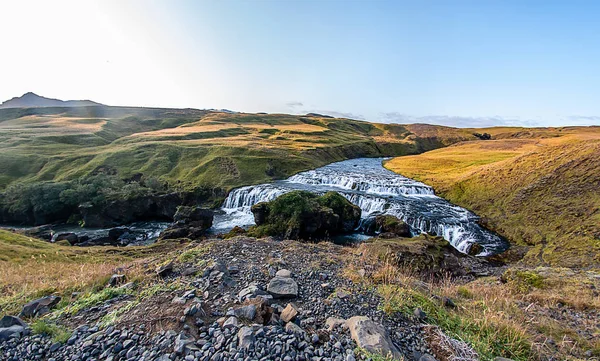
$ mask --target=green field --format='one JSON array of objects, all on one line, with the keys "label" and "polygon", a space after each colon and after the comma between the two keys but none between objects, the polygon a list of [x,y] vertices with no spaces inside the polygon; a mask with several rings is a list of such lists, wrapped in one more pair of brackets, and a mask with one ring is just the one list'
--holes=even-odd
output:
[{"label": "green field", "polygon": [[183,188],[208,187],[221,187],[225,189],[286,177],[297,172],[352,157],[415,154],[462,140],[476,139],[470,132],[446,127],[385,125],[352,120],[315,116],[300,116],[277,114],[237,114],[187,109],[157,109],[96,106],[77,108],[37,108],[0,110],[0,190],[16,181],[30,182],[71,180],[99,173],[115,174],[124,179],[141,173]]}]

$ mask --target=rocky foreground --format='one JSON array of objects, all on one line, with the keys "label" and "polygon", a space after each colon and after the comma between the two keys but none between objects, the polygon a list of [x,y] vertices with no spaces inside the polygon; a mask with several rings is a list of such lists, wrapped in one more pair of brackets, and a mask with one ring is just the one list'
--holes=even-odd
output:
[{"label": "rocky foreground", "polygon": [[[435,360],[479,360],[477,354],[465,343],[449,338],[436,327],[427,324],[428,314],[417,308],[409,318],[400,313],[385,313],[381,306],[381,297],[367,280],[380,270],[355,248],[338,246],[330,243],[308,244],[292,241],[277,242],[268,238],[259,240],[242,236],[227,240],[217,240],[191,244],[185,251],[172,254],[156,263],[138,265],[141,276],[133,269],[122,269],[112,277],[105,289],[98,292],[110,293],[114,297],[97,302],[73,300],[71,304],[85,306],[52,311],[57,299],[42,301],[41,305],[30,304],[24,319],[30,321],[37,317],[65,326],[72,331],[64,343],[43,334],[31,334],[29,327],[18,318],[6,316],[2,321],[0,332],[0,360],[162,360],[315,360],[333,360],[346,361],[374,359],[383,355],[396,360],[430,361]],[[436,271],[443,271],[446,265],[461,266],[467,258],[474,269],[494,271],[483,262],[470,257],[459,258],[448,249],[438,248],[435,257],[424,257]],[[438,299],[446,307],[454,307],[452,299]],[[462,270],[459,277],[474,277],[473,273]],[[414,287],[428,287],[417,283]]]}]

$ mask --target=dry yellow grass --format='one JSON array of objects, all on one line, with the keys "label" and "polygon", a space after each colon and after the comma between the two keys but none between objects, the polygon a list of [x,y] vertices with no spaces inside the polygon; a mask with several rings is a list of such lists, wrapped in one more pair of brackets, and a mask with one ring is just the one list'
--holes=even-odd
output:
[{"label": "dry yellow grass", "polygon": [[600,177],[600,127],[585,128],[529,129],[512,129],[498,128],[489,131],[501,139],[482,141],[466,142],[414,156],[398,157],[384,164],[387,168],[406,176],[432,185],[440,195],[457,204],[472,210],[482,217],[489,227],[507,237],[512,243],[531,246],[525,260],[530,265],[542,265],[598,268],[600,264],[600,195],[598,188]]},{"label": "dry yellow grass", "polygon": [[[479,352],[482,360],[490,360],[499,355],[517,360],[587,360],[586,352],[590,351],[596,356],[600,355],[600,331],[596,316],[600,308],[600,299],[596,290],[600,287],[600,274],[588,271],[575,271],[568,269],[546,268],[528,269],[508,269],[507,274],[518,274],[518,277],[488,277],[465,283],[449,279],[424,279],[409,269],[398,268],[387,259],[370,253],[366,244],[356,247],[355,255],[348,258],[343,274],[360,287],[376,288],[382,298],[381,309],[388,313],[402,312],[411,315],[414,307],[421,307],[428,315],[428,322],[438,325],[447,333],[454,337],[466,341]],[[443,306],[442,297],[452,298],[457,308],[448,308]]]}]

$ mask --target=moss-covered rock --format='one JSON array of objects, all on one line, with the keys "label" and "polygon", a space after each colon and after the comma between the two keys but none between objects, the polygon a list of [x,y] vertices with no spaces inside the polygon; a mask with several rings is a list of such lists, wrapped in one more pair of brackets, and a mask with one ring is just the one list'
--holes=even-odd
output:
[{"label": "moss-covered rock", "polygon": [[349,232],[356,228],[360,220],[361,210],[336,192],[329,192],[321,196],[305,191],[295,191],[285,194],[270,202],[258,203],[251,208],[257,225],[249,230],[249,234],[255,236],[275,236],[290,239],[303,239],[307,240],[324,238],[334,235]]}]

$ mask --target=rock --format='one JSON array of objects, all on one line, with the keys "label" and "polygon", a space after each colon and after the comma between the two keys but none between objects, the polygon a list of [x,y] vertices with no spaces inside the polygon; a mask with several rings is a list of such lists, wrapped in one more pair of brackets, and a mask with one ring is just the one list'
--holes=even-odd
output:
[{"label": "rock", "polygon": [[173,218],[175,222],[182,222],[186,224],[193,224],[198,227],[200,223],[204,229],[208,229],[212,226],[213,218],[213,213],[211,210],[198,207],[179,206]]},{"label": "rock", "polygon": [[233,312],[234,315],[239,318],[249,320],[247,321],[252,321],[256,317],[257,309],[256,305],[252,304],[244,306],[242,306],[234,309]]},{"label": "rock", "polygon": [[351,336],[358,346],[372,353],[378,353],[384,356],[391,356],[393,359],[402,360],[403,356],[393,343],[387,331],[383,326],[372,321],[368,317],[362,316],[354,316],[346,321],[346,324],[350,330]]},{"label": "rock", "polygon": [[468,247],[466,251],[467,254],[472,256],[476,256],[480,254],[484,249],[479,243],[471,243]]},{"label": "rock", "polygon": [[331,332],[332,331],[339,326],[345,326],[346,322],[346,320],[340,318],[328,317],[325,323],[327,327],[327,330]]},{"label": "rock", "polygon": [[278,277],[287,278],[291,278],[291,272],[289,270],[285,269],[281,269],[277,271],[275,276]]},{"label": "rock", "polygon": [[286,323],[291,321],[296,318],[299,312],[296,307],[292,304],[288,303],[285,309],[281,312],[280,319]]},{"label": "rock", "polygon": [[127,233],[129,233],[129,229],[124,227],[117,227],[109,230],[108,235],[109,239],[116,241],[117,240],[122,236]]},{"label": "rock", "polygon": [[272,297],[269,293],[265,291],[255,284],[252,284],[247,287],[241,290],[238,294],[238,300],[241,302],[258,297],[267,299]]},{"label": "rock", "polygon": [[29,317],[40,316],[49,312],[51,308],[52,308],[60,302],[61,297],[57,296],[48,296],[32,301],[26,304],[23,308],[19,316],[22,317]]},{"label": "rock", "polygon": [[173,261],[172,261],[160,266],[156,268],[156,274],[160,277],[164,277],[171,273],[173,269]]},{"label": "rock", "polygon": [[26,328],[22,326],[18,325],[14,325],[9,327],[4,328],[0,328],[0,341],[9,340],[7,339],[14,338],[19,338],[25,334],[26,332]]},{"label": "rock", "polygon": [[247,349],[254,345],[255,339],[255,337],[251,327],[244,326],[239,330],[237,334],[238,340],[238,346],[243,349]]},{"label": "rock", "polygon": [[445,307],[452,308],[456,308],[456,304],[453,301],[453,300],[447,297],[444,297],[443,299],[443,303]]},{"label": "rock", "polygon": [[413,313],[416,319],[422,321],[426,320],[427,316],[427,315],[422,309],[417,307],[417,308],[414,309]]},{"label": "rock", "polygon": [[126,278],[126,276],[122,274],[113,274],[109,280],[108,282],[108,286],[114,287],[125,282]]},{"label": "rock", "polygon": [[192,344],[196,341],[195,340],[194,338],[184,333],[180,333],[175,340],[174,348],[174,352],[177,354],[181,355],[181,354],[185,353],[186,349],[190,349],[190,346],[194,346],[191,348],[197,348]]},{"label": "rock", "polygon": [[[350,232],[357,226],[360,219],[361,212],[359,207],[354,205],[336,192],[328,192],[321,196],[305,191],[293,191],[282,195],[270,202],[262,202],[252,206],[251,210],[254,215],[257,226],[250,230],[263,236],[275,236],[287,239],[307,239],[322,238],[337,234]],[[260,227],[266,225],[270,227]]]},{"label": "rock", "polygon": [[421,356],[418,361],[439,361],[436,358],[428,354],[425,354]]},{"label": "rock", "polygon": [[305,331],[299,326],[292,322],[288,322],[285,327],[286,332],[291,334],[298,335],[305,335]]},{"label": "rock", "polygon": [[274,298],[290,298],[297,297],[298,293],[298,286],[296,282],[290,278],[276,277],[270,281],[268,285],[267,290]]},{"label": "rock", "polygon": [[163,239],[194,238],[200,237],[212,226],[214,215],[211,210],[197,207],[183,206],[179,206],[173,218],[176,222],[174,225],[168,228],[161,233],[160,238]]},{"label": "rock", "polygon": [[0,321],[0,328],[7,328],[15,325],[24,327],[24,328],[28,327],[26,323],[19,318],[14,316],[4,315]]},{"label": "rock", "polygon": [[234,316],[232,316],[225,320],[225,321],[223,324],[223,328],[237,328],[239,325],[238,319]]},{"label": "rock", "polygon": [[146,195],[136,198],[112,200],[107,201],[97,204],[86,203],[79,206],[79,210],[86,227],[108,228],[130,223],[144,219],[165,219],[172,220],[179,204],[182,204],[182,199],[180,194],[174,193],[161,195],[151,196]]},{"label": "rock", "polygon": [[380,236],[386,235],[381,238],[405,237],[408,238],[412,237],[410,227],[408,224],[396,217],[391,215],[379,215],[375,217],[375,226],[381,234]]},{"label": "rock", "polygon": [[65,240],[70,243],[69,244],[73,245],[77,244],[79,239],[77,235],[75,233],[69,232],[70,233],[65,233],[55,234],[52,238],[52,242],[56,242],[65,241]]}]

